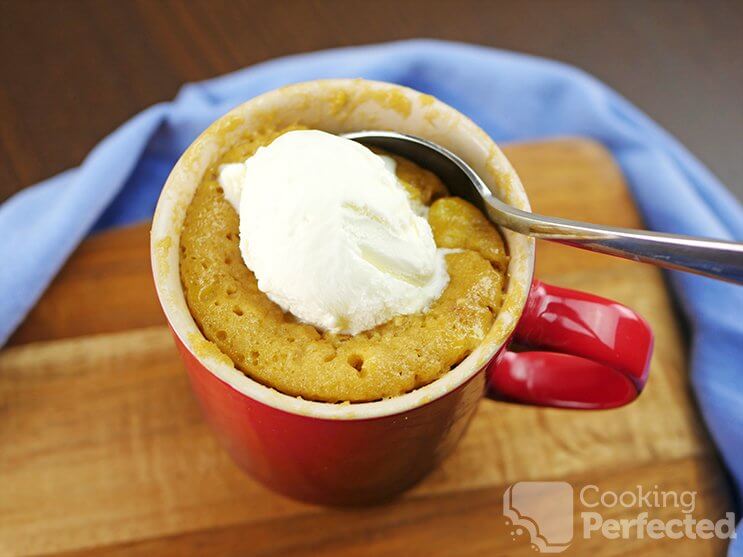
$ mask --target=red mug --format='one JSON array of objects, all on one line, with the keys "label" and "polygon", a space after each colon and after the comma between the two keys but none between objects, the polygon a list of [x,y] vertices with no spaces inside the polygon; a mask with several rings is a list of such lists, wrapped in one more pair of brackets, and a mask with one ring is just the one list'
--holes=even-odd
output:
[{"label": "red mug", "polygon": [[191,385],[211,427],[238,465],[264,484],[285,495],[310,502],[337,505],[369,504],[392,498],[420,480],[454,449],[484,395],[507,402],[580,409],[604,409],[624,405],[637,397],[646,383],[653,336],[646,322],[631,309],[610,300],[533,281],[534,240],[503,229],[510,256],[503,306],[482,344],[460,364],[430,384],[395,398],[356,404],[331,404],[290,397],[250,379],[201,334],[186,306],[178,270],[178,240],[186,208],[206,169],[247,132],[267,126],[279,128],[298,123],[337,133],[372,128],[394,129],[434,140],[462,156],[507,203],[529,211],[528,199],[514,170],[491,139],[466,117],[431,97],[401,86],[360,80],[322,80],[293,85],[256,97],[219,119],[196,140],[177,163],[164,188],[153,219],[151,249],[154,279],[159,297],[189,375]]}]

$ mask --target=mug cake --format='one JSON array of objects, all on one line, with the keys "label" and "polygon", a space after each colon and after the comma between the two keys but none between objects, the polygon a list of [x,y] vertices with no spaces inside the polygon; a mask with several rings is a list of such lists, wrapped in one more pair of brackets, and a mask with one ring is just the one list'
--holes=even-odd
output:
[{"label": "mug cake", "polygon": [[204,337],[248,377],[283,394],[319,402],[369,402],[402,395],[441,378],[476,349],[490,331],[501,308],[509,261],[502,235],[476,207],[450,194],[438,176],[400,156],[369,149],[348,139],[297,124],[278,127],[267,124],[240,135],[205,172],[185,213],[180,237],[179,272],[187,307]]}]

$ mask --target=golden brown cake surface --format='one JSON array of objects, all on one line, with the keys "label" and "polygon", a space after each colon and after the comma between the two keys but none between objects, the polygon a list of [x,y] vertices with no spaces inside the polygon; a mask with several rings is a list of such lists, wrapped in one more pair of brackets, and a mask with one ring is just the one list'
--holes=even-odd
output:
[{"label": "golden brown cake surface", "polygon": [[283,393],[321,401],[369,401],[399,395],[432,382],[465,358],[484,338],[500,308],[508,258],[500,234],[475,207],[458,198],[449,197],[439,178],[409,161],[396,157],[398,176],[412,196],[430,207],[428,218],[437,246],[461,250],[445,255],[450,282],[438,300],[424,313],[396,317],[388,322],[354,336],[327,333],[296,320],[258,290],[255,275],[244,265],[238,245],[239,221],[237,213],[225,199],[216,177],[220,164],[246,160],[260,145],[266,145],[286,130],[262,132],[243,139],[213,167],[207,171],[187,211],[180,241],[180,274],[188,307],[202,332],[248,376]]}]

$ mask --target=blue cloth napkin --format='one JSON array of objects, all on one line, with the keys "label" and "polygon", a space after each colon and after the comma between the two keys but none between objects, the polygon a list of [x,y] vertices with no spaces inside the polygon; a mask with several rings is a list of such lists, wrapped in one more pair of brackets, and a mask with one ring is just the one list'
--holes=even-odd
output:
[{"label": "blue cloth napkin", "polygon": [[[573,67],[542,59],[470,45],[424,40],[416,40],[371,46],[339,49],[282,58],[204,82],[184,86],[174,101],[155,105],[131,119],[105,139],[86,158],[81,165],[18,193],[0,206],[0,259],[5,266],[0,277],[0,346],[7,340],[79,242],[90,232],[150,218],[161,187],[178,156],[208,124],[234,106],[258,94],[292,82],[331,77],[361,77],[398,83],[432,94],[470,116],[497,141],[523,140],[565,135],[590,136],[606,145],[620,164],[647,223],[654,230],[738,240],[743,239],[743,208],[712,174],[677,141],[626,100],[594,78]],[[692,329],[691,359],[693,384],[704,418],[739,489],[743,483],[743,288],[681,273],[668,274]],[[731,545],[730,555],[743,555],[743,542]]]}]

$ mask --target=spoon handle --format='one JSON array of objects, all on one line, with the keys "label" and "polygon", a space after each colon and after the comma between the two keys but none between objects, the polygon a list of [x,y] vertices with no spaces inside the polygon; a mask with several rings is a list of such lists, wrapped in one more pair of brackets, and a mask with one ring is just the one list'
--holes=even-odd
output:
[{"label": "spoon handle", "polygon": [[653,264],[665,268],[685,271],[743,285],[743,243],[596,225],[552,217],[547,217],[515,209],[489,194],[485,199],[489,216],[494,222],[519,233],[588,250]]}]

